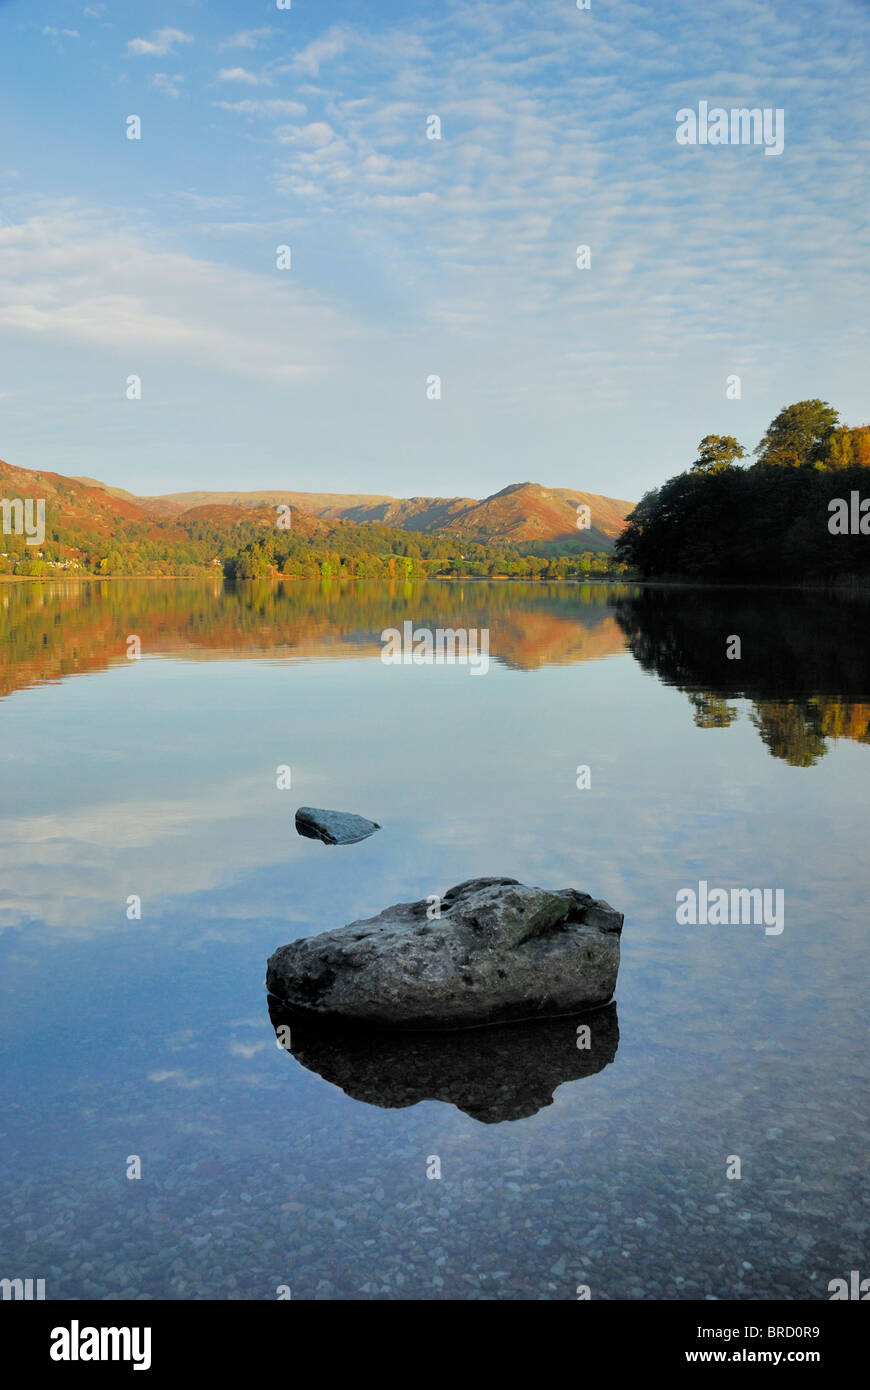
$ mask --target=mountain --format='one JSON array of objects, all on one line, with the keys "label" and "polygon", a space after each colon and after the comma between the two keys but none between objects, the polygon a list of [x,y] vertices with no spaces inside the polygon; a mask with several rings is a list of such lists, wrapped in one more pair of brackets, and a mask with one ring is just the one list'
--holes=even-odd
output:
[{"label": "mountain", "polygon": [[[44,535],[21,508],[3,507],[3,524],[10,532],[0,536],[0,574],[32,579],[61,570],[101,576],[186,576],[219,566],[230,577],[248,579],[279,572],[289,577],[393,578],[398,572],[410,576],[483,576],[567,578],[619,572],[610,554],[632,504],[572,489],[547,489],[536,483],[514,484],[487,498],[393,498],[379,495],[319,494],[271,490],[255,492],[198,492],[143,498],[90,477],[66,477],[52,471],[21,469],[0,461],[0,499],[44,502]],[[579,507],[589,507],[591,525],[580,530],[577,525]],[[276,508],[289,503],[291,526],[281,526]]]},{"label": "mountain", "polygon": [[[222,494],[191,494],[199,500],[185,508],[161,507],[151,504],[161,499],[145,499],[87,477],[69,477],[48,471],[19,468],[0,460],[0,497],[40,498],[45,501],[48,530],[86,535],[95,542],[115,541],[132,526],[137,537],[180,543],[188,539],[190,524],[199,523],[210,525],[216,533],[230,533],[241,525],[248,530],[253,526],[271,533],[275,525],[275,508],[259,501],[236,506],[209,500]],[[328,522],[299,510],[293,516],[294,531],[307,537],[324,535],[330,530]]]},{"label": "mountain", "polygon": [[[142,498],[85,477],[78,481],[102,490],[120,501],[129,501],[155,516],[170,518],[189,517],[193,509],[208,508],[261,509],[288,503],[295,511],[328,521],[371,522],[407,531],[460,534],[482,543],[501,542],[520,546],[557,544],[561,550],[610,550],[634,503],[576,489],[548,488],[532,482],[513,484],[484,499],[420,497],[397,498],[386,495],[313,493],[277,489],[229,492],[197,491]],[[578,507],[588,507],[592,518],[590,528],[578,529]]]},{"label": "mountain", "polygon": [[[274,536],[276,515],[272,507],[202,505],[179,512],[163,513],[123,489],[115,489],[89,478],[68,477],[51,471],[19,468],[0,460],[0,499],[44,502],[44,538],[30,543],[12,520],[10,532],[0,531],[0,575],[37,576],[45,572],[70,570],[89,573],[188,574],[222,562],[222,557],[255,540]],[[315,544],[332,532],[337,524],[298,511],[292,516],[295,540]],[[35,514],[27,525],[38,526]]]},{"label": "mountain", "polygon": [[[512,484],[494,495],[469,506],[444,523],[443,529],[460,531],[482,541],[498,540],[518,545],[534,542],[571,542],[579,549],[609,549],[624,527],[626,517],[635,504],[578,490],[544,487],[535,483]],[[588,507],[591,524],[587,529],[578,528],[579,507]]]},{"label": "mountain", "polygon": [[85,528],[98,540],[111,540],[120,528],[131,523],[143,525],[151,534],[157,534],[155,518],[152,512],[130,493],[111,489],[92,480],[73,478],[49,471],[19,468],[0,460],[0,495],[5,498],[19,497],[45,500],[47,517],[57,516],[68,529]]}]

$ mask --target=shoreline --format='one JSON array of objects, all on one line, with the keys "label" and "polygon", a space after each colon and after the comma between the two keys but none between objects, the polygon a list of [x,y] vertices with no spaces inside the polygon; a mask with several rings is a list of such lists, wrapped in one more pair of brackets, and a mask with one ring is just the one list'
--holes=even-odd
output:
[{"label": "shoreline", "polygon": [[[746,581],[731,583],[716,583],[671,579],[642,579],[634,577],[554,578],[511,576],[450,575],[446,576],[419,576],[409,579],[347,576],[329,578],[328,584],[345,583],[359,584],[482,583],[613,587],[628,586],[652,589],[677,589],[725,592],[751,591],[780,592],[825,592],[870,594],[870,579],[846,582],[806,582],[798,584],[775,584]],[[211,576],[209,570],[194,575],[97,575],[84,573],[34,576],[0,574],[0,584],[24,584],[91,583],[131,581],[182,583],[199,582]],[[298,576],[273,575],[255,579],[228,579],[222,575],[219,580],[222,586],[234,586],[266,582],[273,584],[324,584],[322,579],[303,579]]]}]

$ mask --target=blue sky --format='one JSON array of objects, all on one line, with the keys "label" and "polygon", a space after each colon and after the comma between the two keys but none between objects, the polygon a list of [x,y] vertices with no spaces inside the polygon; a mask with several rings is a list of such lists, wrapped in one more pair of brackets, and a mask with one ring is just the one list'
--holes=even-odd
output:
[{"label": "blue sky", "polygon": [[[82,4],[0,2],[0,456],[18,466],[94,475],[143,494],[211,487],[480,496],[525,479],[633,498],[689,463],[704,433],[733,433],[751,449],[782,405],[811,395],[830,400],[850,424],[870,421],[866,340],[870,5],[864,0],[744,0],[593,3],[583,12],[570,0],[392,4],[295,0],[287,12],[267,0]],[[758,147],[677,146],[675,112],[699,104],[783,108],[786,148],[777,158]],[[276,269],[276,246],[292,246],[292,270]],[[726,400],[726,376],[741,375],[742,399]],[[126,400],[125,380],[141,375],[142,400]],[[142,118],[142,140],[125,139],[128,115]],[[576,245],[591,246],[591,269],[576,269]],[[429,375],[442,377],[442,400],[426,400]],[[426,139],[427,116],[441,117],[442,140]]]}]

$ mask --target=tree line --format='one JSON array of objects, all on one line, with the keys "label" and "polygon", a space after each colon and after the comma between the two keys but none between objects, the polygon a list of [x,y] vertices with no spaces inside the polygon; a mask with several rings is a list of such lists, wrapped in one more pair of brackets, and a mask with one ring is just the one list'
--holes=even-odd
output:
[{"label": "tree line", "polygon": [[870,426],[841,425],[837,410],[815,398],[784,407],[768,427],[749,464],[744,447],[733,436],[707,435],[700,443],[697,459],[685,470],[645,495],[631,514],[615,548],[615,558],[640,578],[673,578],[717,582],[870,581]]},{"label": "tree line", "polygon": [[76,573],[100,576],[191,576],[215,571],[237,580],[282,577],[296,579],[368,578],[497,577],[549,580],[619,576],[626,566],[604,550],[576,553],[577,541],[570,537],[562,554],[559,541],[521,547],[499,541],[477,542],[466,536],[408,532],[376,522],[335,522],[310,533],[311,518],[298,530],[278,530],[274,508],[251,509],[250,516],[225,521],[196,517],[129,521],[119,518],[110,536],[96,534],[85,518],[71,520],[62,506],[48,509],[45,541],[38,547],[27,545],[25,535],[0,535],[0,574],[42,578]]},{"label": "tree line", "polygon": [[567,555],[537,555],[500,542],[471,542],[467,538],[406,532],[373,522],[338,527],[317,543],[289,532],[257,537],[226,558],[223,569],[228,578],[246,580],[278,575],[295,579],[361,579],[499,577],[546,580],[614,576],[622,573],[626,566],[604,551]]}]

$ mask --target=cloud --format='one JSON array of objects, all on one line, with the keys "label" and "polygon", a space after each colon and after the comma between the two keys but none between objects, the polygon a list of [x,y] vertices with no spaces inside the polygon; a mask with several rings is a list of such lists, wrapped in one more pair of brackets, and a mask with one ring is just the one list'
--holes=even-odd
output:
[{"label": "cloud", "polygon": [[135,38],[127,42],[127,52],[132,55],[141,56],[164,56],[174,52],[179,45],[194,43],[193,36],[175,28],[166,27],[161,29],[154,31],[148,39],[140,38]]},{"label": "cloud", "polygon": [[322,296],[300,287],[275,269],[275,242],[264,239],[261,274],[239,269],[153,245],[142,231],[110,226],[105,215],[86,215],[66,209],[0,229],[0,332],[5,338],[124,353],[129,358],[169,358],[203,369],[215,369],[272,383],[314,380],[327,372],[342,344],[357,335],[357,325],[331,307]]},{"label": "cloud", "polygon": [[74,39],[79,39],[80,35],[78,31],[66,28],[59,31],[56,27],[50,26],[44,26],[41,32],[43,36],[48,38],[55,49],[62,52],[61,38]]},{"label": "cloud", "polygon": [[179,89],[184,80],[182,74],[170,75],[163,73],[157,73],[149,76],[149,82],[152,87],[170,97],[177,98],[179,94]]},{"label": "cloud", "polygon": [[313,41],[294,55],[291,66],[294,70],[315,77],[319,76],[321,65],[345,53],[350,46],[351,38],[349,33],[334,26],[324,36]]},{"label": "cloud", "polygon": [[264,100],[245,99],[234,102],[229,102],[223,100],[212,102],[216,108],[256,117],[284,117],[305,116],[307,108],[302,104],[293,100],[281,99],[268,99]]},{"label": "cloud", "polygon": [[304,126],[288,126],[280,128],[276,133],[277,138],[283,143],[296,145],[305,148],[320,149],[333,143],[335,139],[335,134],[330,125],[324,122],[314,122]]},{"label": "cloud", "polygon": [[[277,127],[276,191],[305,201],[311,218],[347,216],[359,237],[381,246],[385,261],[403,265],[441,323],[462,325],[469,274],[490,306],[493,329],[516,312],[541,320],[553,350],[565,359],[574,313],[590,328],[607,309],[632,346],[652,353],[673,340],[675,320],[696,336],[765,339],[764,320],[788,292],[808,303],[819,281],[848,251],[857,229],[846,191],[861,179],[854,147],[814,125],[813,145],[843,164],[839,178],[828,168],[825,201],[811,199],[815,154],[793,147],[775,180],[747,150],[705,151],[689,165],[673,140],[674,110],[696,92],[730,104],[763,90],[765,103],[777,100],[778,71],[799,84],[813,111],[823,113],[830,82],[838,83],[842,56],[836,42],[826,42],[813,61],[790,51],[798,37],[772,9],[745,8],[753,32],[736,49],[711,26],[682,25],[691,7],[679,0],[676,27],[685,28],[684,65],[693,78],[672,83],[665,31],[636,31],[615,11],[584,27],[578,50],[578,11],[544,1],[530,26],[517,7],[448,5],[443,18],[374,29],[333,28],[293,56],[291,70],[317,77],[330,60],[343,56],[341,81],[310,89],[310,123]],[[826,245],[829,257],[816,260],[813,278],[801,270],[797,246]],[[594,242],[594,273],[583,278],[574,265],[574,246]],[[776,257],[756,253],[769,244],[772,209],[778,225],[791,229]],[[442,140],[425,139],[426,118],[435,112],[443,121]],[[625,54],[633,52],[632,86],[625,86]],[[737,266],[745,293],[728,292]],[[740,208],[740,217],[721,218],[721,208]],[[426,268],[434,262],[442,269],[431,283]]]},{"label": "cloud", "polygon": [[254,74],[242,67],[236,67],[229,69],[221,69],[217,75],[219,81],[243,82],[255,86],[260,84],[260,79]]},{"label": "cloud", "polygon": [[[662,417],[659,438],[691,428],[701,410],[717,412],[720,380],[750,353],[742,413],[756,439],[768,393],[825,394],[842,380],[844,413],[860,393],[855,343],[866,301],[866,240],[860,212],[861,152],[868,116],[853,90],[861,49],[853,31],[857,6],[828,6],[816,25],[809,0],[729,0],[732,25],[684,0],[665,6],[602,6],[589,17],[567,0],[538,0],[534,6],[481,0],[445,0],[436,7],[354,9],[353,20],[300,32],[297,25],[212,31],[214,61],[204,83],[170,81],[165,70],[187,65],[154,58],[154,90],[182,92],[185,114],[202,122],[179,141],[180,173],[167,149],[159,209],[199,255],[203,254],[249,266],[248,305],[276,242],[270,229],[284,221],[310,277],[354,305],[377,347],[362,372],[369,397],[406,365],[392,343],[414,341],[457,387],[445,395],[445,412],[498,391],[529,434],[511,433],[510,450],[520,456],[535,432],[525,400],[566,402],[552,436],[566,458],[581,426],[590,459],[609,453],[609,432],[588,427],[608,392],[637,407],[620,419]],[[787,144],[781,160],[759,160],[753,149],[677,148],[674,112],[701,99],[726,106],[785,106]],[[154,293],[95,276],[104,330],[124,312],[159,340],[180,315],[165,291]],[[230,358],[226,301],[211,345],[202,342],[209,315],[197,270],[191,278],[189,357]],[[14,299],[2,309],[20,317],[14,332],[37,334],[46,317],[68,336],[89,308],[57,290],[57,305],[30,296],[31,327],[24,329],[25,305]],[[184,138],[204,149],[201,191],[241,195],[226,211],[203,204],[192,222],[178,202],[190,164]],[[255,344],[250,311],[237,370],[268,373],[267,351]],[[477,442],[498,420],[469,420],[457,456],[473,468]],[[158,30],[130,43],[131,53],[181,46],[177,30]],[[671,466],[651,449],[627,448],[632,472]],[[332,331],[313,334],[315,360],[331,361]],[[592,246],[591,270],[576,267],[575,247]],[[442,140],[425,138],[430,113],[442,118]],[[210,158],[219,145],[222,159],[218,184]],[[232,100],[246,90],[271,99]],[[4,215],[14,209],[12,189],[4,197]],[[283,288],[302,288],[296,271]],[[810,357],[805,324],[813,322]]]},{"label": "cloud", "polygon": [[219,47],[224,48],[234,48],[255,49],[272,34],[273,30],[269,26],[256,29],[242,30],[222,41]]}]

